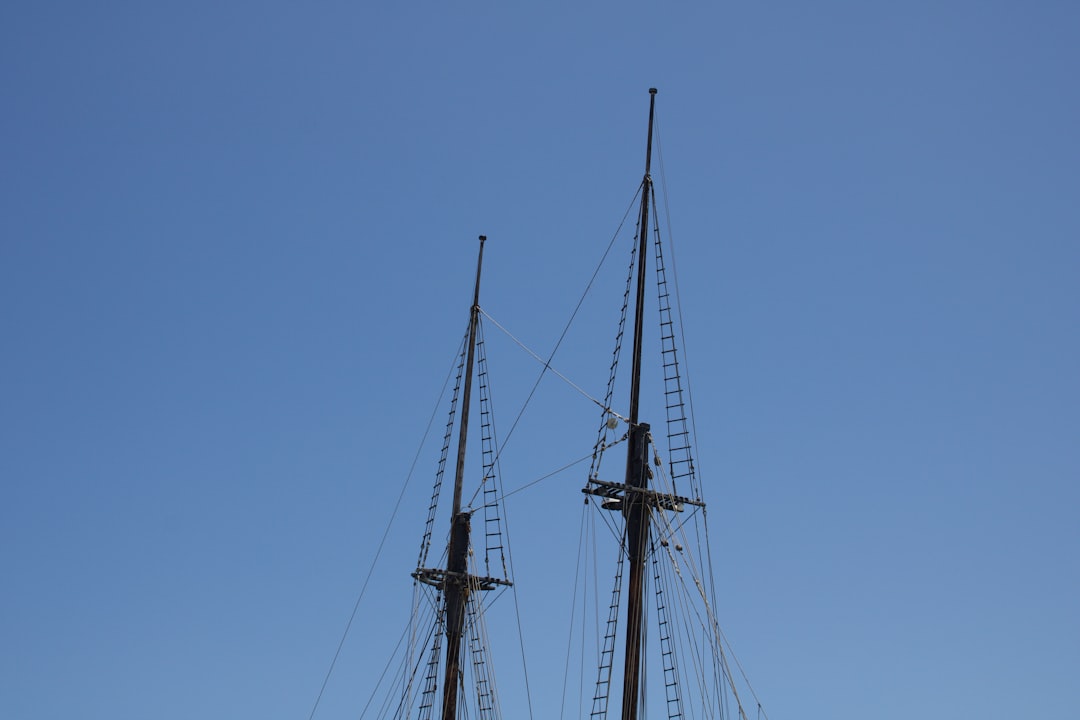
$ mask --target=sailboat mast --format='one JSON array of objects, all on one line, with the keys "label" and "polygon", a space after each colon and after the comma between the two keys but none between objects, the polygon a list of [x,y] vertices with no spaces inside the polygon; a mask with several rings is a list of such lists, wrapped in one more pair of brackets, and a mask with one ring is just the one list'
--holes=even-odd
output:
[{"label": "sailboat mast", "polygon": [[638,421],[641,373],[642,335],[646,269],[646,256],[648,235],[649,203],[652,188],[651,171],[651,158],[655,97],[657,90],[650,87],[650,104],[645,171],[642,183],[642,194],[640,215],[637,278],[632,367],[632,379],[630,403],[630,422],[635,425]]},{"label": "sailboat mast", "polygon": [[481,235],[473,301],[470,312],[467,354],[455,478],[450,536],[447,552],[447,571],[442,585],[446,604],[446,658],[442,713],[442,720],[455,720],[457,713],[458,691],[461,681],[461,642],[464,630],[465,612],[469,593],[467,560],[471,520],[470,513],[461,511],[461,504],[470,407],[471,390],[479,312],[479,290],[485,236]]},{"label": "sailboat mast", "polygon": [[638,421],[641,374],[643,322],[649,219],[649,202],[652,190],[651,169],[651,157],[656,89],[651,87],[646,161],[643,181],[639,229],[637,280],[632,363],[632,379],[629,414],[630,432],[626,473],[627,492],[624,507],[627,535],[627,550],[630,563],[622,708],[622,720],[637,720],[640,697],[641,651],[644,629],[643,596],[644,572],[649,532],[649,506],[645,499],[649,476],[648,459],[649,425]]},{"label": "sailboat mast", "polygon": [[470,312],[469,334],[462,403],[462,410],[455,475],[455,482],[453,500],[453,516],[460,514],[461,505],[466,447],[470,409],[470,401],[475,350],[475,345],[479,311],[479,292],[484,244],[487,236],[479,236],[480,245],[477,266],[473,301]]}]

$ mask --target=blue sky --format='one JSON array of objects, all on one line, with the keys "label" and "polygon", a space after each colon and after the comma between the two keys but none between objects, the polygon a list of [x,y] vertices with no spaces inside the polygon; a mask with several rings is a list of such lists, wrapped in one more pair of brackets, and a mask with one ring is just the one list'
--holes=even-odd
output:
[{"label": "blue sky", "polygon": [[[712,514],[722,621],[772,718],[1067,716],[1080,702],[1080,566],[1080,197],[1079,9],[1071,2],[726,3],[674,8],[633,4],[543,7],[257,3],[8,3],[0,13],[0,434],[0,715],[11,718],[307,717],[395,501],[465,323],[478,233],[488,234],[482,304],[539,352],[551,347],[640,180],[649,86],[657,86],[659,125],[698,420],[699,454]],[[581,454],[564,428],[595,413],[549,378],[553,399],[520,437],[515,487]],[[368,613],[388,613],[405,601],[433,463],[421,460],[409,502],[377,567]],[[379,626],[353,632],[318,717],[357,717],[367,672],[382,668]],[[576,380],[602,391],[613,324],[578,327],[559,357]],[[566,509],[568,534],[578,519],[580,476],[545,484],[512,517]],[[614,322],[618,299],[600,289],[591,319]],[[516,567],[521,592],[562,569]],[[507,384],[503,426],[520,397]]]}]

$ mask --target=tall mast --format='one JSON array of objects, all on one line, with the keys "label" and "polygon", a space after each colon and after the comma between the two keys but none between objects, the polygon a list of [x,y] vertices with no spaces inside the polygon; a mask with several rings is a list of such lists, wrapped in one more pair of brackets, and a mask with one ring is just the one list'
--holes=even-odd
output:
[{"label": "tall mast", "polygon": [[652,190],[650,170],[656,88],[650,88],[650,103],[645,171],[641,191],[637,277],[629,419],[630,426],[626,472],[626,483],[628,490],[623,507],[626,520],[628,557],[630,561],[622,708],[622,720],[637,720],[640,697],[641,651],[644,630],[643,601],[644,568],[649,537],[649,504],[645,501],[649,475],[648,460],[648,447],[649,425],[638,421],[641,371],[644,299],[645,294],[646,258],[649,230],[649,202]]},{"label": "tall mast", "polygon": [[461,503],[469,418],[471,390],[479,309],[479,289],[485,236],[481,235],[473,301],[470,312],[467,354],[455,478],[450,536],[447,552],[447,570],[443,583],[446,606],[446,658],[442,713],[442,720],[455,720],[457,713],[458,690],[461,683],[461,642],[464,628],[465,614],[469,591],[467,557],[469,545],[470,513],[461,511]]}]

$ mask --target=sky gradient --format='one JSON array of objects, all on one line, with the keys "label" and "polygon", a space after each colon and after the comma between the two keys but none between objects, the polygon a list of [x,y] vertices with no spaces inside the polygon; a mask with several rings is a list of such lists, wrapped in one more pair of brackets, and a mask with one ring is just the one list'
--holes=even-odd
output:
[{"label": "sky gradient", "polygon": [[[657,87],[659,134],[678,272],[721,603],[720,618],[771,718],[1070,717],[1080,703],[1080,317],[1080,5],[1047,2],[725,3],[675,8],[628,3],[535,7],[262,3],[7,3],[0,12],[0,536],[0,716],[7,718],[307,718],[368,570],[467,319],[478,234],[488,235],[482,306],[542,355],[552,347],[641,179],[649,86]],[[508,487],[517,487],[588,451],[594,408],[548,377],[552,398],[517,436]],[[547,481],[508,506],[522,597],[565,570],[528,550],[541,510],[574,541],[584,470]],[[434,462],[422,457],[362,608],[387,618],[406,600]],[[602,395],[621,289],[600,285],[554,365]],[[379,621],[354,627],[316,718],[357,717],[388,641]],[[507,349],[497,396],[505,428],[537,369]],[[559,666],[558,619],[525,602],[536,652]],[[550,704],[541,672],[533,676],[536,717],[554,717]],[[504,690],[503,714],[517,718],[516,695]]]}]

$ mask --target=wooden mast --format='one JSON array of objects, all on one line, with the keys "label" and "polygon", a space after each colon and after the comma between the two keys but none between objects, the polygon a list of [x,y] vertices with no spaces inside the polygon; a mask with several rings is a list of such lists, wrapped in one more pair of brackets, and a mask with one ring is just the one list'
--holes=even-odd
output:
[{"label": "wooden mast", "polygon": [[472,380],[479,312],[479,288],[485,236],[481,235],[473,302],[471,306],[466,364],[455,478],[450,536],[447,552],[447,570],[442,585],[446,610],[446,657],[441,720],[455,720],[457,714],[458,690],[461,683],[461,642],[464,629],[465,613],[470,589],[467,560],[468,556],[471,514],[461,510],[461,505],[470,405]]},{"label": "wooden mast", "polygon": [[640,700],[641,652],[644,629],[643,596],[644,568],[648,546],[649,526],[649,506],[647,499],[649,472],[648,463],[649,425],[638,421],[641,373],[642,335],[646,269],[646,258],[649,230],[649,202],[652,190],[650,170],[656,88],[651,88],[646,161],[642,189],[639,231],[636,302],[635,311],[629,425],[628,459],[626,469],[626,484],[629,488],[622,507],[626,520],[627,552],[630,561],[622,706],[622,720],[637,720]]}]

